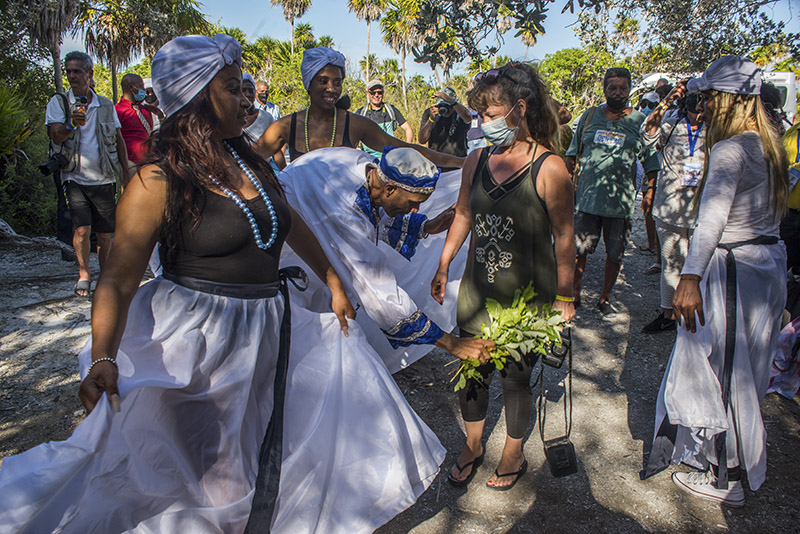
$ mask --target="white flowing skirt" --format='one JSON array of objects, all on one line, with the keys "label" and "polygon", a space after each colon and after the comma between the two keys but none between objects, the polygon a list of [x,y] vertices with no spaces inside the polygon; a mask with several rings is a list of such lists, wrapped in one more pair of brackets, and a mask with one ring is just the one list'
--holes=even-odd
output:
[{"label": "white flowing skirt", "polygon": [[714,446],[714,436],[727,430],[728,466],[741,465],[747,472],[749,484],[755,491],[764,482],[766,471],[766,433],[759,408],[768,387],[771,363],[780,329],[780,320],[786,297],[785,249],[782,244],[766,246],[749,245],[734,249],[737,267],[736,340],[731,385],[731,410],[727,415],[723,403],[719,377],[724,363],[726,325],[725,301],[726,279],[725,252],[719,249],[715,251],[700,283],[706,324],[698,327],[694,335],[681,326],[659,390],[656,412],[656,434],[665,415],[678,429],[672,460],[704,468],[710,462],[719,465]]},{"label": "white flowing skirt", "polygon": [[[272,410],[272,393],[283,304],[282,298],[243,300],[197,292],[158,278],[142,286],[132,302],[118,356],[122,412],[112,412],[104,395],[94,410],[66,441],[44,444],[3,462],[0,472],[0,533],[233,533],[242,531],[248,518],[261,445]],[[286,401],[281,484],[272,533],[369,533],[414,502],[435,477],[445,453],[438,440],[413,411],[356,324],[350,326],[350,338],[343,338],[334,314],[317,314],[292,306],[292,343]],[[80,356],[82,377],[90,359],[90,342]]]}]

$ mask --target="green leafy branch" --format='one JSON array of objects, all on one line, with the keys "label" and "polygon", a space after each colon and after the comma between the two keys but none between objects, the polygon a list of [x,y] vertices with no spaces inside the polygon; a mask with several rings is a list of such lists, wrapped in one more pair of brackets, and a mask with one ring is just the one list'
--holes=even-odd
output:
[{"label": "green leafy branch", "polygon": [[[516,289],[511,307],[504,308],[496,299],[487,298],[485,306],[490,318],[490,325],[482,324],[480,338],[494,341],[496,345],[490,352],[490,361],[500,371],[507,366],[509,356],[515,362],[520,363],[525,354],[545,354],[549,345],[561,346],[561,331],[565,323],[559,311],[553,310],[549,303],[540,307],[528,305],[537,296],[531,282],[525,288]],[[481,364],[478,360],[469,359],[465,360],[455,360],[447,365],[459,363],[450,382],[456,381],[454,389],[458,391],[466,386],[467,380],[474,379],[482,384],[483,378],[478,368]]]}]

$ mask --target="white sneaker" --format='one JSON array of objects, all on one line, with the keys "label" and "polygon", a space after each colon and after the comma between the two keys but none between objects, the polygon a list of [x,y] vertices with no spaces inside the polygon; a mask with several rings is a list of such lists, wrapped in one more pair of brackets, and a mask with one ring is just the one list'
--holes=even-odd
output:
[{"label": "white sneaker", "polygon": [[740,507],[744,506],[745,500],[744,492],[741,481],[729,481],[728,485],[728,489],[718,489],[716,486],[717,478],[711,470],[703,472],[677,472],[672,474],[672,479],[676,486],[682,490],[694,496],[723,504],[730,507]]}]

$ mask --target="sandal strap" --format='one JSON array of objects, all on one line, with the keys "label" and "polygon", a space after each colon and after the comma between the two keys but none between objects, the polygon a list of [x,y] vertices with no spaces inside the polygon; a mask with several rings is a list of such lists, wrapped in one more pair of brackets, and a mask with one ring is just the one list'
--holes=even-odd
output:
[{"label": "sandal strap", "polygon": [[495,474],[497,478],[507,477],[511,476],[520,475],[522,472],[527,462],[524,459],[523,463],[518,471],[504,474],[500,474],[495,468]]}]

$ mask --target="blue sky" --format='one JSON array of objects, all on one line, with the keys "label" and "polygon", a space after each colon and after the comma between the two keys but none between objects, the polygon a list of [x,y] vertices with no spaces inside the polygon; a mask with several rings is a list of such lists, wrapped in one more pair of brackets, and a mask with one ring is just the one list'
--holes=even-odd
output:
[{"label": "blue sky", "polygon": [[[270,0],[239,0],[235,2],[228,0],[201,0],[201,8],[209,20],[230,27],[239,27],[252,41],[264,35],[283,40],[290,40],[290,25],[283,17],[282,9],[271,5]],[[346,0],[316,0],[304,16],[295,22],[312,24],[315,36],[329,35],[333,38],[336,48],[347,56],[350,62],[357,63],[366,54],[366,23],[358,20],[347,8]],[[560,7],[564,2],[558,1],[550,11],[544,25],[547,32],[528,53],[527,59],[541,59],[547,54],[565,48],[579,46],[579,42],[570,26],[576,21],[576,16],[570,13],[560,14]],[[800,0],[782,0],[773,7],[764,10],[772,19],[789,21],[788,30],[792,32],[800,32],[800,22],[798,15]],[[507,32],[499,53],[515,59],[522,59],[526,51],[520,40],[513,37],[514,30]],[[401,58],[383,43],[377,24],[372,24],[370,51],[380,58]],[[415,63],[412,57],[407,57],[406,66],[410,74],[420,74],[432,81],[433,73],[428,66]],[[83,50],[81,39],[66,37],[61,54],[74,50]]]}]

